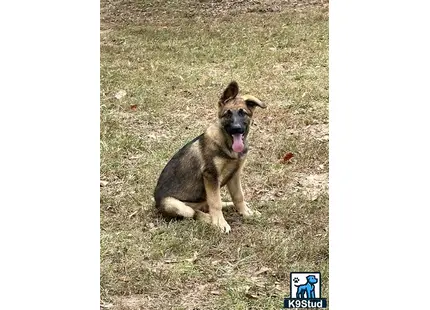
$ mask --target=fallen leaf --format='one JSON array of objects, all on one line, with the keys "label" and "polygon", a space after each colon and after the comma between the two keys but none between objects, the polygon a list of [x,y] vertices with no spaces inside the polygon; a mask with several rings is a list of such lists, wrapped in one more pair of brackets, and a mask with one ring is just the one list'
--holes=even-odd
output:
[{"label": "fallen leaf", "polygon": [[129,219],[130,219],[138,213],[137,209],[136,211],[135,211],[129,215]]},{"label": "fallen leaf", "polygon": [[290,159],[294,157],[294,154],[290,152],[288,153],[287,153],[278,161],[281,163],[287,163]]},{"label": "fallen leaf", "polygon": [[100,308],[107,309],[112,308],[114,305],[110,303],[111,304],[103,303],[105,304],[100,304]]},{"label": "fallen leaf", "polygon": [[271,270],[270,268],[266,267],[261,267],[261,268],[253,274],[256,276],[257,276],[261,274]]},{"label": "fallen leaf", "polygon": [[119,91],[115,94],[115,98],[119,100],[125,96],[127,95],[125,94],[127,94],[125,90],[121,90]]},{"label": "fallen leaf", "polygon": [[130,108],[132,111],[136,111],[137,109],[137,104],[132,104],[131,106],[130,104]]},{"label": "fallen leaf", "polygon": [[258,283],[257,280],[254,284],[256,287],[261,288],[265,288],[266,286],[266,284],[260,283]]},{"label": "fallen leaf", "polygon": [[198,253],[196,252],[194,252],[193,257],[188,259],[185,259],[185,261],[193,263],[196,259],[197,260]]},{"label": "fallen leaf", "polygon": [[258,295],[247,293],[244,295],[249,298],[256,299],[258,299]]},{"label": "fallen leaf", "polygon": [[143,156],[141,155],[136,155],[138,156],[133,156],[129,157],[130,160],[137,159],[139,159]]},{"label": "fallen leaf", "polygon": [[105,186],[110,182],[106,181],[100,180],[100,186],[103,187]]},{"label": "fallen leaf", "polygon": [[329,135],[324,135],[319,138],[316,138],[316,140],[321,141],[329,141]]},{"label": "fallen leaf", "polygon": [[214,295],[220,295],[220,292],[218,291],[211,291],[210,293]]}]

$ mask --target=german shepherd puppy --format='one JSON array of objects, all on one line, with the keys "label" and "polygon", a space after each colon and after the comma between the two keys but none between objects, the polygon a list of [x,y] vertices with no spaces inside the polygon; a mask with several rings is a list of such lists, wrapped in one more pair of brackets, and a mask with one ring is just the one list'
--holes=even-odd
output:
[{"label": "german shepherd puppy", "polygon": [[201,135],[192,140],[178,151],[167,164],[161,173],[154,193],[156,206],[163,215],[168,217],[191,218],[202,220],[218,227],[225,233],[229,233],[231,228],[224,218],[221,207],[233,204],[221,202],[220,188],[227,185],[232,201],[238,212],[244,216],[253,216],[253,211],[245,205],[240,179],[248,150],[248,143],[247,139],[255,107],[267,108],[265,104],[258,99],[250,95],[238,96],[239,88],[237,82],[232,81],[223,92],[218,104],[218,122],[212,125]]}]

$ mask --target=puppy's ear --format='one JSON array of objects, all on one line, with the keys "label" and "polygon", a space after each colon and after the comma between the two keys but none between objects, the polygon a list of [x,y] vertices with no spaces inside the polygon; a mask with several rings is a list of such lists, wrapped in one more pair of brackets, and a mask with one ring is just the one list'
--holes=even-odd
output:
[{"label": "puppy's ear", "polygon": [[236,81],[232,81],[227,87],[224,91],[219,101],[220,105],[223,105],[226,101],[230,99],[234,99],[237,95],[239,91],[239,87],[237,82]]},{"label": "puppy's ear", "polygon": [[267,106],[266,104],[261,101],[257,98],[251,95],[244,95],[242,97],[248,107],[252,110],[257,106],[258,106],[261,108],[266,108]]}]

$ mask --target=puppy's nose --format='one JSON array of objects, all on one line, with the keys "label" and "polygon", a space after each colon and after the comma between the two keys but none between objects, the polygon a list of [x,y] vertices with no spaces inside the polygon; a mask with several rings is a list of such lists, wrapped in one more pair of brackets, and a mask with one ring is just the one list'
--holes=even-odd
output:
[{"label": "puppy's nose", "polygon": [[231,131],[230,129],[231,134],[243,134],[244,132],[244,127],[239,124],[233,124],[231,127]]}]

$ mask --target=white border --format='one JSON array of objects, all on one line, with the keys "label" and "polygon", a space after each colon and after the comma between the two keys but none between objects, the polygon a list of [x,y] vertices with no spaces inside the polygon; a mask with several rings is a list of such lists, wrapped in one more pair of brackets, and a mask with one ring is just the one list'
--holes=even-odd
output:
[{"label": "white border", "polygon": [[429,188],[429,109],[430,103],[428,78],[430,53],[428,37],[429,22],[427,1],[331,1],[330,8],[330,294],[329,309],[384,309],[425,308],[424,301],[412,290],[405,294],[404,287],[420,285],[421,277],[411,277],[411,271],[425,279],[429,279],[428,263],[430,259],[428,252]]},{"label": "white border", "polygon": [[0,183],[0,235],[2,248],[0,258],[1,308],[9,309],[99,309],[99,303],[99,5],[98,1],[42,1],[3,1],[0,8],[1,54],[0,63],[1,93],[0,132],[1,138]]},{"label": "white border", "polygon": [[[2,144],[1,155],[0,235],[2,247],[0,262],[2,306],[8,309],[96,309],[99,305],[99,70],[99,2],[81,1],[72,2],[44,1],[4,2],[0,8],[0,27],[2,42],[2,54],[0,59],[1,95],[0,132]],[[330,7],[330,309],[400,309],[406,307],[422,307],[423,298],[407,298],[399,288],[421,282],[419,278],[409,278],[412,272],[428,280],[428,189],[429,163],[428,138],[429,94],[428,85],[429,59],[428,32],[430,28],[425,1],[333,1]],[[362,299],[364,304],[350,302]]]}]

